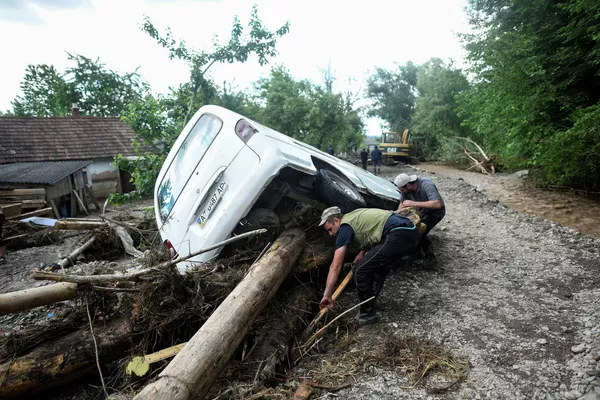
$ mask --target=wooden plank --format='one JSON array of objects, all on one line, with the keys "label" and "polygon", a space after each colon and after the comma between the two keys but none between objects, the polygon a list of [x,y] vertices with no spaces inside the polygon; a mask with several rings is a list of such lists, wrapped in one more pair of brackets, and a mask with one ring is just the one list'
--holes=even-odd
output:
[{"label": "wooden plank", "polygon": [[56,205],[54,199],[50,201],[51,206],[54,212],[55,216],[57,220],[61,218],[60,215],[60,214]]},{"label": "wooden plank", "polygon": [[0,197],[9,196],[26,196],[45,195],[45,189],[43,188],[40,188],[36,189],[24,189],[4,190],[0,190]]},{"label": "wooden plank", "polygon": [[89,214],[89,213],[82,200],[78,194],[76,190],[73,190],[73,194],[77,200],[83,212],[84,211],[88,216]]},{"label": "wooden plank", "polygon": [[6,219],[10,220],[17,219],[22,219],[35,216],[41,216],[50,214],[52,211],[52,207],[47,207],[49,208],[45,208],[31,212],[19,215],[20,216],[14,216]]}]

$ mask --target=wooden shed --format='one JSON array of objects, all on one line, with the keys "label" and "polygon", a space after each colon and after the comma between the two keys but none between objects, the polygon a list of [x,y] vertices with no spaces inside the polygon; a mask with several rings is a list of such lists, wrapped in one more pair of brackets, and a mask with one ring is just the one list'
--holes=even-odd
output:
[{"label": "wooden shed", "polygon": [[76,215],[78,211],[87,212],[88,207],[87,203],[86,186],[87,178],[85,169],[92,161],[58,161],[54,162],[40,162],[5,164],[0,166],[0,203],[13,204],[33,205],[42,208],[46,206],[51,207],[56,218]]}]

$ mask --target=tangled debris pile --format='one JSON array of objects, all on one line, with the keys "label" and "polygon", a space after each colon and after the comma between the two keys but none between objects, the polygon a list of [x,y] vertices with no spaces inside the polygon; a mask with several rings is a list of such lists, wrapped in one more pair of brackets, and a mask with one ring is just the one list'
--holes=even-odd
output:
[{"label": "tangled debris pile", "polygon": [[[237,235],[224,249],[217,260],[182,276],[175,267],[179,259],[171,261],[159,244],[154,218],[134,219],[124,214],[110,219],[65,220],[52,229],[41,229],[18,223],[10,228],[27,236],[53,237],[52,244],[77,234],[70,255],[33,271],[33,279],[59,282],[17,292],[2,294],[0,325],[11,326],[18,320],[20,328],[11,330],[0,337],[0,398],[20,397],[73,382],[84,376],[98,376],[100,380],[94,391],[114,396],[146,398],[143,393],[159,386],[172,357],[196,343],[206,347],[210,331],[218,332],[218,341],[211,344],[209,350],[219,349],[218,362],[222,368],[214,368],[217,359],[209,361],[213,378],[202,377],[202,390],[194,392],[214,398],[253,398],[290,397],[303,389],[334,391],[348,384],[336,378],[352,376],[358,365],[370,364],[409,375],[414,384],[422,384],[426,375],[438,372],[447,377],[448,387],[460,381],[466,373],[466,365],[416,340],[390,335],[385,346],[373,354],[345,353],[342,363],[347,371],[333,374],[327,369],[313,371],[301,378],[295,376],[294,366],[303,363],[303,356],[348,344],[341,331],[351,332],[355,329],[351,314],[330,325],[321,321],[310,330],[305,330],[317,310],[320,288],[333,254],[333,245],[317,227],[318,211],[302,209],[302,215],[292,219],[295,229],[274,228]],[[269,266],[265,271],[281,270],[277,282],[264,281],[257,286],[260,262]],[[142,251],[137,258],[123,258],[128,242],[119,231],[124,228],[134,248]],[[234,303],[252,292],[266,292],[263,301]],[[313,344],[306,346],[306,339],[323,325],[336,335],[326,335],[325,329]],[[203,361],[194,350],[193,359],[199,366]],[[24,235],[24,243],[47,244],[37,239],[30,242]],[[187,359],[183,367],[198,370]],[[340,305],[346,309],[353,307],[341,301]],[[429,347],[429,355],[418,351]]]}]

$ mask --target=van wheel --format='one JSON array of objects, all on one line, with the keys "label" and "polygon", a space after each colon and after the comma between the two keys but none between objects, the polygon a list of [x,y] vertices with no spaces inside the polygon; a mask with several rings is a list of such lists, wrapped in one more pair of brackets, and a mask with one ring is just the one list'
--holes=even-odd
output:
[{"label": "van wheel", "polygon": [[323,169],[319,171],[314,184],[314,188],[320,200],[328,206],[339,206],[343,214],[358,208],[365,207],[366,203],[362,196],[353,185],[332,171]]}]

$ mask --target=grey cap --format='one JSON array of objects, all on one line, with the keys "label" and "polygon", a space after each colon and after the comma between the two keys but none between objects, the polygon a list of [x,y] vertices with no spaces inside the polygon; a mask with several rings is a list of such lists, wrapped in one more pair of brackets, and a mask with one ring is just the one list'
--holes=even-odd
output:
[{"label": "grey cap", "polygon": [[324,210],[321,216],[321,220],[318,226],[322,226],[326,222],[328,218],[334,215],[341,214],[342,214],[340,208],[336,206],[334,206],[328,208]]},{"label": "grey cap", "polygon": [[408,183],[413,182],[417,180],[417,175],[410,175],[403,173],[401,173],[395,178],[394,183],[398,188],[404,186]]}]

